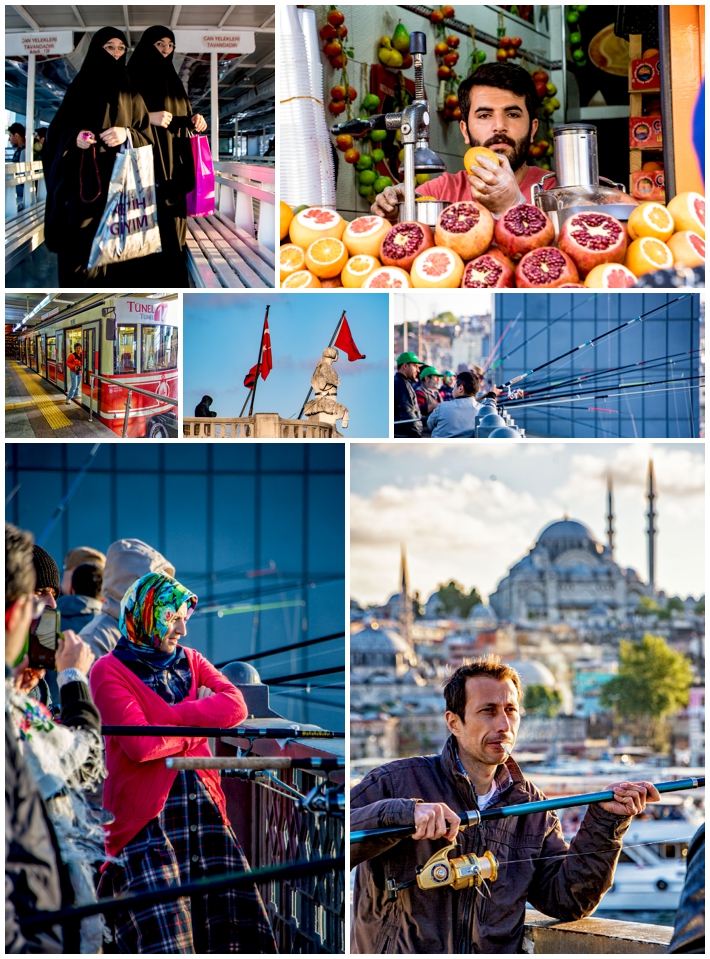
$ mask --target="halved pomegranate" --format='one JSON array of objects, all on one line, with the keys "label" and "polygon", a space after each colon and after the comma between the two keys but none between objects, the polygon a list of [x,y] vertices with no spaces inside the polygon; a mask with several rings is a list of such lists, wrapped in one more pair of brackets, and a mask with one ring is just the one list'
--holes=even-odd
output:
[{"label": "halved pomegranate", "polygon": [[578,281],[579,277],[577,269],[572,259],[561,250],[551,247],[543,247],[530,252],[523,257],[517,267],[516,274],[516,286],[520,288],[537,287],[557,287]]},{"label": "halved pomegranate", "polygon": [[463,261],[457,253],[449,248],[436,246],[421,253],[412,265],[410,277],[412,284],[415,288],[452,288],[459,287],[464,269]]},{"label": "halved pomegranate", "polygon": [[461,288],[491,288],[512,287],[514,274],[512,265],[508,259],[502,255],[496,256],[489,252],[469,262],[465,268],[461,284]]},{"label": "halved pomegranate", "polygon": [[498,245],[504,253],[514,259],[518,259],[532,250],[546,246],[554,241],[554,226],[549,217],[535,206],[530,204],[520,204],[508,210],[495,224],[495,238]]},{"label": "halved pomegranate", "polygon": [[405,221],[392,227],[382,241],[380,249],[380,259],[384,266],[396,266],[408,271],[417,256],[434,245],[433,233],[428,225],[414,221]]},{"label": "halved pomegranate", "polygon": [[621,263],[624,259],[628,242],[626,228],[620,221],[608,214],[594,211],[577,213],[568,218],[563,225],[558,238],[559,247],[572,258],[579,270],[583,279],[594,267],[603,263]]},{"label": "halved pomegranate", "polygon": [[452,203],[439,216],[435,230],[436,245],[453,249],[463,260],[471,260],[487,250],[492,240],[494,231],[494,221],[489,211],[482,206],[472,201]]},{"label": "halved pomegranate", "polygon": [[412,285],[410,278],[409,273],[404,270],[397,267],[380,267],[372,272],[363,283],[361,289],[395,289],[410,288]]}]

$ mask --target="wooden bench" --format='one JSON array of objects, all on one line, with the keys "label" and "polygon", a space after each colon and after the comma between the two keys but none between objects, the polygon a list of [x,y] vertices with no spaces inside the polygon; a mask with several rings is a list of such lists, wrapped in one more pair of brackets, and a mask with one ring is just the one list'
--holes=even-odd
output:
[{"label": "wooden bench", "polygon": [[6,220],[5,235],[5,267],[6,273],[19,263],[30,253],[44,242],[44,220],[45,204],[42,202],[29,207]]},{"label": "wooden bench", "polygon": [[202,288],[275,288],[275,253],[224,215],[218,212],[213,215],[204,217],[189,217],[187,239],[189,271],[196,286]]}]

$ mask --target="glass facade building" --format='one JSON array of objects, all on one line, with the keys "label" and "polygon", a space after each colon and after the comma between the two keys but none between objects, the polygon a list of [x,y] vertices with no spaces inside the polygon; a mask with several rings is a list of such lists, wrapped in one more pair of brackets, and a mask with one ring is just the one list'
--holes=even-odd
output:
[{"label": "glass facade building", "polygon": [[[198,606],[188,624],[187,642],[218,664],[326,635],[343,633],[346,607],[344,591],[345,527],[344,445],[335,443],[250,443],[175,445],[171,444],[101,443],[93,457],[91,443],[6,444],[6,520],[30,531],[61,567],[69,548],[87,544],[106,552],[111,542],[123,538],[139,538],[157,549],[175,565],[177,579],[199,596]],[[330,641],[252,661],[264,680],[286,676],[291,683],[271,686],[271,707],[290,719],[343,730],[344,673],[302,679],[298,674],[344,665],[344,635]]]},{"label": "glass facade building", "polygon": [[[493,345],[504,337],[492,364],[496,383],[501,385],[634,318],[646,314],[643,320],[602,339],[599,344],[577,352],[516,384],[527,391],[542,389],[550,384],[609,371],[609,375],[572,386],[569,391],[600,387],[580,397],[554,401],[541,392],[527,398],[532,405],[509,412],[530,437],[630,438],[643,437],[697,438],[700,434],[699,345],[699,295],[684,293],[591,293],[580,292],[508,292],[495,295]],[[604,389],[628,383],[627,390]]]}]

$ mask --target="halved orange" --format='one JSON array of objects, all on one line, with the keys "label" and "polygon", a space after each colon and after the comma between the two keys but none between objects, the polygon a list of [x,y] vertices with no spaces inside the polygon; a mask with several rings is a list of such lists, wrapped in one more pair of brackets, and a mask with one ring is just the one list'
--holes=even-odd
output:
[{"label": "halved orange", "polygon": [[675,228],[673,219],[665,206],[657,202],[645,202],[636,207],[632,212],[628,221],[628,230],[631,241],[641,237],[654,237],[665,243],[673,233]]},{"label": "halved orange", "polygon": [[674,262],[690,268],[701,266],[705,263],[705,240],[698,234],[693,231],[687,230],[675,234],[668,240],[668,245],[673,255]]},{"label": "halved orange", "polygon": [[647,274],[656,270],[667,269],[673,266],[673,255],[667,245],[658,239],[651,237],[640,237],[632,242],[627,249],[624,265],[637,277]]},{"label": "halved orange", "polygon": [[674,220],[676,232],[690,230],[705,238],[705,197],[695,192],[684,192],[674,197],[668,204],[667,208]]},{"label": "halved orange", "polygon": [[342,271],[341,278],[344,287],[353,288],[360,288],[369,275],[381,266],[380,260],[370,255],[361,254],[350,258]]},{"label": "halved orange", "polygon": [[314,288],[318,288],[322,285],[318,277],[307,270],[300,270],[287,277],[281,284],[282,288],[297,289]]},{"label": "halved orange", "polygon": [[342,240],[334,237],[322,237],[311,244],[306,250],[305,259],[307,269],[320,278],[332,278],[340,274],[348,259],[348,252]]},{"label": "halved orange", "polygon": [[290,224],[293,217],[293,212],[290,206],[284,202],[280,200],[280,237],[282,241],[288,234]]},{"label": "halved orange", "polygon": [[295,272],[305,268],[305,251],[294,244],[285,244],[280,247],[279,260],[280,278],[282,282],[288,276]]}]

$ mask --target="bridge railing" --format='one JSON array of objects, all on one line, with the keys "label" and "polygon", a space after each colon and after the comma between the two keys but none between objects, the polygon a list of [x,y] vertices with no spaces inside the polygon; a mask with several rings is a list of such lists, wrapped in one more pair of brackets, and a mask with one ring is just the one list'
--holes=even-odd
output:
[{"label": "bridge railing", "polygon": [[196,438],[212,440],[246,439],[255,437],[278,438],[332,438],[338,435],[337,430],[329,424],[313,422],[307,419],[284,419],[275,414],[262,413],[244,417],[219,417],[211,418],[183,417],[183,436],[187,438]]},{"label": "bridge railing", "polygon": [[276,246],[275,225],[275,169],[272,163],[247,163],[239,161],[218,161],[214,163],[215,174],[217,207],[218,211],[273,252]]}]

